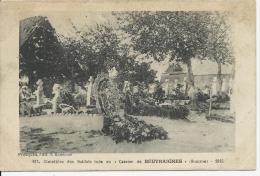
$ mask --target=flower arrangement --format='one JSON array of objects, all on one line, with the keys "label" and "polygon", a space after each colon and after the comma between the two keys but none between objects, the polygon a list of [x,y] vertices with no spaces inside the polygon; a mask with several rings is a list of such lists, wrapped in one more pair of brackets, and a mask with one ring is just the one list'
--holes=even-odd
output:
[{"label": "flower arrangement", "polygon": [[[117,143],[125,141],[133,143],[137,143],[139,144],[145,141],[156,139],[168,139],[167,132],[163,128],[155,126],[154,125],[145,123],[144,121],[128,115],[123,115],[120,112],[120,108],[122,104],[122,96],[120,91],[117,87],[116,83],[105,75],[99,75],[95,82],[95,91],[97,98],[97,103],[100,109],[104,116],[104,122],[102,131],[107,135],[111,136],[113,140]],[[132,102],[131,97],[128,97],[130,105]]]},{"label": "flower arrangement", "polygon": [[140,101],[138,104],[129,104],[127,105],[132,107],[128,108],[127,109],[127,113],[132,115],[151,116],[155,116],[164,117],[172,119],[182,119],[186,118],[189,114],[189,109],[184,105],[166,106],[160,107],[162,106],[148,104]]},{"label": "flower arrangement", "polygon": [[111,135],[113,140],[117,143],[125,141],[132,143],[137,143],[139,144],[145,141],[151,141],[149,140],[159,139],[164,140],[168,138],[167,132],[161,127],[155,126],[151,124],[148,124],[144,121],[128,115],[127,115],[122,118],[119,116],[115,116],[111,118],[107,117],[104,117],[110,119],[110,123],[109,127],[105,130],[103,130],[107,135]]},{"label": "flower arrangement", "polygon": [[131,92],[127,92],[125,98],[126,96],[125,103],[125,110],[127,114],[141,116],[155,116],[164,117],[172,119],[182,119],[186,118],[189,114],[189,110],[186,105],[182,105],[178,104],[169,106],[160,106],[154,103],[150,103],[153,102],[148,98],[143,98],[139,96],[136,94],[132,94]]}]

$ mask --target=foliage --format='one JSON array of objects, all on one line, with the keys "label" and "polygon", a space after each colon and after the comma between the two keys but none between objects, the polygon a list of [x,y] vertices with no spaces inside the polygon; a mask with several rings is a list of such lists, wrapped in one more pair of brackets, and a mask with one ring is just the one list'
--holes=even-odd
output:
[{"label": "foliage", "polygon": [[[218,94],[217,95],[213,95],[211,100],[212,102],[212,109],[229,109],[230,107],[230,98],[228,94],[224,92],[218,92]],[[201,112],[207,112],[209,109],[210,98],[209,95],[205,94],[201,92],[198,92],[196,96],[198,97],[198,111]]]},{"label": "foliage", "polygon": [[[125,81],[129,81],[133,84],[140,82],[144,83],[147,85],[153,82],[155,78],[156,72],[150,68],[150,63],[139,63],[135,61],[135,57],[129,55],[129,47],[124,46],[120,45],[121,40],[119,38],[116,30],[111,25],[107,24],[98,24],[93,28],[89,30],[91,31],[85,32],[77,31],[79,37],[78,39],[68,38],[63,38],[63,45],[65,49],[65,59],[67,63],[68,67],[67,67],[72,73],[72,75],[78,74],[75,78],[79,78],[79,80],[84,80],[90,75],[95,77],[102,72],[107,73],[111,68],[115,67],[118,72],[117,78],[118,82],[122,84]],[[83,70],[85,74],[83,74],[79,71]],[[124,85],[118,85],[122,87]],[[81,77],[84,79],[80,79]]]},{"label": "foliage", "polygon": [[[78,38],[71,37],[57,36],[54,29],[48,22],[48,25],[42,26],[36,26],[30,38],[20,48],[20,64],[21,74],[25,74],[29,76],[30,83],[33,84],[40,78],[50,78],[56,76],[61,76],[72,81],[72,85],[76,82],[86,82],[90,75],[95,77],[99,72],[106,72],[111,68],[118,65],[119,59],[121,59],[119,52],[119,40],[115,31],[110,25],[98,25],[89,31],[84,33],[77,31]],[[77,30],[74,25],[75,30]]]},{"label": "foliage", "polygon": [[229,95],[225,92],[218,92],[217,95],[214,95],[212,96],[213,102],[222,103],[229,101],[230,99]]},{"label": "foliage", "polygon": [[71,81],[67,81],[65,82],[60,86],[62,87],[60,95],[61,97],[61,103],[62,103],[73,106],[74,107],[76,107],[75,98],[74,100],[73,90],[72,86]]},{"label": "foliage", "polygon": [[217,120],[223,122],[230,123],[234,123],[235,122],[235,118],[232,116],[225,115],[225,116],[217,114],[211,114],[210,116],[206,116],[206,119],[209,120]]},{"label": "foliage", "polygon": [[178,72],[182,72],[183,70],[182,66],[177,62],[173,62],[175,63],[170,64],[167,70],[166,71],[167,73]]},{"label": "foliage", "polygon": [[23,102],[19,102],[19,115],[26,116],[26,115],[31,116],[33,113],[33,107],[29,101],[21,101]]},{"label": "foliage", "polygon": [[104,113],[107,116],[111,116],[111,117],[116,114],[117,114],[120,109],[122,103],[121,102],[122,98],[122,94],[117,87],[116,83],[109,79],[107,74],[101,73],[103,74],[98,74],[94,84],[94,92],[96,99],[96,105],[100,112]]},{"label": "foliage", "polygon": [[74,100],[77,107],[86,106],[86,94],[77,94],[78,95],[75,95],[74,99],[76,100]]},{"label": "foliage", "polygon": [[94,85],[94,91],[97,96],[97,104],[99,108],[100,106],[101,111],[104,115],[104,119],[103,132],[108,135],[112,135],[112,139],[116,141],[116,143],[121,142],[125,140],[128,142],[136,143],[140,143],[147,140],[158,139],[167,139],[167,132],[159,127],[155,127],[151,124],[147,124],[143,121],[137,119],[130,116],[123,116],[120,112],[120,106],[123,102],[122,101],[121,94],[114,81],[110,79],[106,74],[99,74],[96,79]]},{"label": "foliage", "polygon": [[230,39],[231,38],[230,33],[230,27],[228,23],[227,24],[228,15],[227,13],[223,13],[215,12],[209,17],[211,18],[210,22],[208,26],[210,32],[209,35],[208,39],[207,46],[204,53],[205,57],[216,62],[218,66],[218,71],[217,75],[218,81],[218,91],[220,91],[222,84],[222,75],[221,77],[222,71],[222,64],[230,64],[234,63],[234,56]]},{"label": "foliage", "polygon": [[[136,12],[127,14],[126,18],[123,18],[128,20],[128,23],[123,21],[123,28],[126,32],[132,36],[132,40],[134,43],[134,49],[136,49],[142,53],[147,54],[158,60],[164,59],[166,53],[172,55],[172,59],[176,59],[181,61],[186,62],[185,59],[189,59],[196,56],[200,54],[201,49],[205,47],[204,45],[206,41],[208,33],[206,23],[209,19],[209,16],[207,12],[169,12],[167,11],[153,12],[147,11],[149,12]],[[122,19],[120,16],[123,16],[120,14],[119,19]]]},{"label": "foliage", "polygon": [[151,69],[150,63],[144,62],[138,62],[135,58],[134,56],[129,56],[128,53],[124,53],[124,54],[121,59],[120,59],[117,67],[116,68],[118,72],[117,79],[120,87],[122,88],[123,86],[124,81],[129,81],[131,84],[133,86],[141,84],[144,84],[146,88],[148,85],[155,82],[156,72],[155,70]]},{"label": "foliage", "polygon": [[173,119],[185,119],[189,114],[189,109],[184,105],[180,105],[165,107],[166,106],[162,107],[155,105],[151,105],[142,103],[137,107],[138,106],[133,107],[132,113],[133,115],[150,116],[156,116],[168,118]]},{"label": "foliage", "polygon": [[42,79],[44,84],[43,85],[44,95],[49,98],[50,98],[54,95],[52,93],[53,89],[53,85],[56,83],[57,84],[62,84],[65,80],[66,78],[62,76],[53,76],[49,77],[45,77]]},{"label": "foliage", "polygon": [[167,134],[168,134],[163,128],[155,126],[154,125],[145,123],[143,120],[140,120],[131,116],[128,115],[123,118],[119,116],[114,116],[113,118],[105,117],[109,119],[110,119],[110,124],[108,129],[102,131],[106,133],[106,134],[111,135],[113,140],[117,143],[125,141],[133,143],[142,143],[142,142],[151,140],[158,139],[164,140],[168,138]]},{"label": "foliage", "polygon": [[207,42],[207,46],[204,55],[209,59],[211,59],[221,64],[230,64],[234,61],[234,57],[232,51],[230,37],[230,27],[227,22],[227,18],[229,14],[216,12],[210,15],[210,22],[208,26],[209,30],[209,34]]},{"label": "foliage", "polygon": [[[230,100],[230,99],[229,95],[225,92],[218,92],[217,94],[212,96],[212,102],[220,103],[224,103]],[[196,94],[197,100],[201,102],[208,102],[210,98],[210,96],[209,95],[204,93],[200,91],[199,90]]]},{"label": "foliage", "polygon": [[[61,74],[64,67],[63,60],[62,61],[63,52],[62,48],[59,42],[56,34],[54,28],[53,29],[47,19],[44,18],[39,20],[36,24],[30,26],[29,33],[24,43],[20,46],[19,51],[19,67],[21,75],[27,75],[29,78],[29,86],[31,87],[39,78],[57,76]],[[26,25],[22,21],[21,25]],[[26,27],[22,26],[20,27]]]},{"label": "foliage", "polygon": [[198,101],[201,102],[205,102],[211,97],[209,95],[202,92],[203,91],[198,91],[195,96],[196,96]]},{"label": "foliage", "polygon": [[95,27],[86,32],[78,31],[74,25],[74,28],[79,36],[79,38],[74,42],[75,48],[72,54],[76,56],[76,60],[83,69],[90,74],[95,77],[99,73],[103,72],[107,73],[109,69],[113,68],[113,67],[117,66],[120,59],[119,49],[119,45],[120,41],[112,26],[108,24],[97,24]]},{"label": "foliage", "polygon": [[[135,60],[136,56],[131,55],[127,44],[121,45],[122,40],[119,36],[117,29],[106,23],[107,24],[99,24],[87,31],[80,31],[72,24],[77,33],[78,37],[66,37],[61,35],[57,36],[54,29],[50,25],[48,26],[36,27],[35,31],[27,41],[20,49],[20,64],[21,74],[29,74],[29,79],[32,86],[39,78],[44,79],[48,82],[44,89],[46,90],[47,97],[50,97],[53,82],[49,84],[49,78],[56,81],[58,80],[53,77],[62,77],[63,79],[70,80],[72,85],[79,82],[86,82],[90,76],[96,77],[101,72],[107,73],[111,68],[115,67],[119,73],[118,74],[118,78],[119,82],[129,81],[133,84],[144,83],[146,86],[154,81],[156,72],[150,68],[150,63],[140,63]],[[58,81],[56,83],[60,83],[63,81]]]},{"label": "foliage", "polygon": [[187,65],[188,69],[188,78],[191,84],[195,83],[194,82],[191,67],[191,58],[198,58],[202,59],[202,55],[206,47],[209,31],[208,25],[210,20],[210,12],[191,12],[177,11],[179,12],[160,11],[156,12],[146,11],[143,12],[119,13],[118,18],[121,23],[123,30],[130,35],[134,50],[136,50],[153,58],[158,61],[164,60],[169,55],[171,60],[179,61]]},{"label": "foliage", "polygon": [[142,62],[144,63],[136,63],[134,66],[133,74],[132,78],[133,78],[132,82],[137,82],[142,83],[146,86],[148,86],[148,84],[153,83],[155,79],[156,72],[155,71],[151,69],[150,64],[146,63]]},{"label": "foliage", "polygon": [[167,99],[174,100],[187,100],[190,98],[184,94],[186,93],[182,91],[182,89],[183,85],[179,84],[177,84],[177,87],[173,90],[173,94],[168,95]]},{"label": "foliage", "polygon": [[106,115],[111,116],[118,113],[120,109],[121,101],[121,94],[114,84],[110,81],[104,81],[100,86],[99,97],[100,95],[103,111]]},{"label": "foliage", "polygon": [[87,57],[89,53],[89,50],[81,41],[74,38],[60,36],[62,42],[61,43],[64,53],[62,59],[63,57],[63,65],[64,63],[63,73],[66,77],[72,81],[72,84],[77,81],[78,82],[87,81],[89,74],[87,65],[83,65],[80,61],[82,59]]},{"label": "foliage", "polygon": [[157,85],[157,86],[154,93],[153,92],[153,97],[158,103],[162,103],[165,99],[165,92],[161,86]]},{"label": "foliage", "polygon": [[207,102],[198,102],[197,105],[197,111],[200,113],[204,113],[208,112],[209,108],[209,103]]},{"label": "foliage", "polygon": [[136,95],[128,95],[129,99],[126,103],[126,113],[133,115],[144,116],[155,116],[164,117],[172,119],[182,119],[186,118],[189,114],[189,110],[185,105],[167,106],[163,106],[163,107],[150,103],[148,103],[144,98],[144,100],[139,97]]}]

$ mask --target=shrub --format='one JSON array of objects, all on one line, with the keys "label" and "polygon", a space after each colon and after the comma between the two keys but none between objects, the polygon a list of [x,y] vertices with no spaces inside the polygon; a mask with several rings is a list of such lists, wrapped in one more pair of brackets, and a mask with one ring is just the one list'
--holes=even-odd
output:
[{"label": "shrub", "polygon": [[[230,103],[228,102],[221,103],[217,102],[212,102],[212,109],[219,110],[221,109],[224,110],[230,109]],[[201,113],[208,112],[209,108],[209,102],[199,102],[198,105],[198,111]]]},{"label": "shrub", "polygon": [[186,118],[189,114],[189,110],[186,106],[182,105],[178,105],[173,107],[172,106],[166,107],[161,107],[159,116],[164,115],[166,117],[167,117],[171,119],[182,119]]},{"label": "shrub", "polygon": [[200,102],[205,102],[210,98],[209,94],[206,94],[200,91],[196,93],[197,100]]},{"label": "shrub", "polygon": [[168,95],[168,99],[171,100],[188,100],[189,98],[189,97],[185,95],[185,94],[182,90],[183,85],[179,84],[177,84],[177,86],[173,91],[175,92],[172,94]]},{"label": "shrub", "polygon": [[72,86],[73,86],[70,81],[68,81],[64,82],[61,86],[61,103],[62,103],[73,106],[74,107],[76,107],[76,103],[74,99],[73,90]]},{"label": "shrub", "polygon": [[145,103],[141,103],[136,106],[133,106],[129,109],[131,109],[131,111],[126,113],[128,113],[133,115],[148,116],[153,116],[166,117],[172,119],[182,119],[186,118],[189,114],[189,109],[184,105],[169,106],[165,106],[161,107],[157,105],[150,105]]},{"label": "shrub", "polygon": [[153,93],[153,97],[157,102],[162,103],[163,102],[165,98],[164,99],[165,95],[165,92],[162,88],[161,86],[157,86],[155,92]]},{"label": "shrub", "polygon": [[74,97],[74,101],[77,107],[85,106],[86,104],[86,95],[84,94],[78,94]]},{"label": "shrub", "polygon": [[136,94],[127,93],[126,95],[125,106],[125,112],[131,115],[150,116],[154,116],[167,117],[171,119],[183,119],[189,115],[189,110],[185,105],[165,106],[162,107],[157,105],[153,102],[151,98],[142,98]]},{"label": "shrub", "polygon": [[43,81],[43,83],[44,95],[49,98],[52,97],[53,86],[55,83],[59,84],[64,81],[62,80],[65,78],[59,77],[50,77],[46,78],[46,77],[42,79]]},{"label": "shrub", "polygon": [[213,98],[213,102],[223,103],[229,101],[230,99],[229,95],[225,92],[218,92],[217,95],[213,95],[212,98]]}]

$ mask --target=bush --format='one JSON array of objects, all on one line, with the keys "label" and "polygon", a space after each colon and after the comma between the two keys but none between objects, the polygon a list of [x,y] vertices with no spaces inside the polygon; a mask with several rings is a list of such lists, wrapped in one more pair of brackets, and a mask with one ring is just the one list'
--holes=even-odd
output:
[{"label": "bush", "polygon": [[172,119],[182,119],[186,118],[189,114],[189,110],[186,106],[182,105],[178,105],[173,107],[172,106],[166,107],[161,107],[159,112],[158,116],[162,116]]},{"label": "bush", "polygon": [[161,103],[165,100],[164,96],[165,98],[165,92],[162,88],[161,86],[157,86],[155,92],[153,93],[153,97],[157,102]]},{"label": "bush", "polygon": [[184,105],[169,106],[165,106],[161,107],[157,105],[151,105],[143,103],[141,103],[137,106],[132,106],[131,111],[132,112],[126,112],[133,115],[148,116],[155,116],[164,117],[172,119],[182,119],[186,118],[189,114],[189,109]]},{"label": "bush", "polygon": [[230,99],[229,95],[225,92],[218,92],[217,95],[213,95],[212,98],[213,98],[213,102],[223,103],[229,101]]},{"label": "bush", "polygon": [[43,84],[44,94],[47,98],[51,98],[52,96],[53,86],[55,83],[59,84],[64,81],[62,80],[65,78],[59,77],[49,77],[47,78],[43,78],[42,81],[43,79]]},{"label": "bush", "polygon": [[[228,102],[221,103],[217,102],[212,102],[212,109],[219,110],[226,110],[230,109],[230,103]],[[201,113],[208,112],[209,108],[209,102],[199,102],[198,105],[198,111]]]},{"label": "bush", "polygon": [[148,116],[153,116],[166,117],[172,119],[183,119],[189,115],[189,110],[185,105],[165,106],[161,107],[152,102],[151,98],[142,98],[139,96],[135,94],[131,95],[129,92],[127,95],[126,93],[125,109],[126,113],[131,115]]},{"label": "bush", "polygon": [[179,84],[177,84],[177,86],[174,90],[173,89],[174,93],[169,95],[168,98],[170,100],[188,100],[189,98],[189,97],[185,95],[185,94],[182,90],[183,85]]},{"label": "bush", "polygon": [[86,106],[86,95],[84,94],[78,94],[74,97],[74,101],[77,107]]},{"label": "bush", "polygon": [[61,103],[62,103],[73,106],[74,107],[76,107],[76,103],[74,99],[73,90],[72,86],[73,86],[70,81],[68,81],[64,82],[61,86]]},{"label": "bush", "polygon": [[105,118],[107,123],[104,127],[102,131],[107,135],[111,135],[113,140],[117,143],[125,141],[133,143],[142,143],[142,142],[151,140],[158,139],[164,140],[168,138],[168,133],[161,127],[157,127],[151,124],[148,124],[143,121],[128,115],[123,118],[117,115],[112,118],[106,117]]},{"label": "bush", "polygon": [[196,93],[197,100],[200,102],[205,102],[210,98],[209,94],[206,94],[200,91]]}]

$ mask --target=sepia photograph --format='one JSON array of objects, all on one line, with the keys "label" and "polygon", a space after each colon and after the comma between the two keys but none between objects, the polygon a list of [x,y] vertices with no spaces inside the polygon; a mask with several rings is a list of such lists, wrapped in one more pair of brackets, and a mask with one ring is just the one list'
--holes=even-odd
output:
[{"label": "sepia photograph", "polygon": [[234,152],[236,148],[235,141],[236,111],[234,106],[235,98],[233,91],[236,80],[235,73],[235,65],[234,44],[232,40],[232,24],[229,12],[223,11],[92,11],[79,14],[56,14],[44,16],[31,16],[20,20],[19,29],[19,128],[20,152],[25,153],[43,152],[78,153],[221,153]]}]

